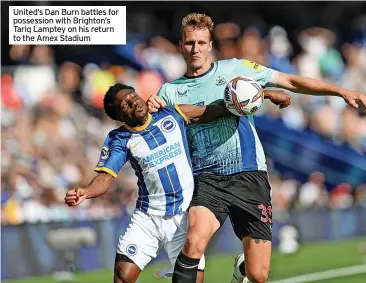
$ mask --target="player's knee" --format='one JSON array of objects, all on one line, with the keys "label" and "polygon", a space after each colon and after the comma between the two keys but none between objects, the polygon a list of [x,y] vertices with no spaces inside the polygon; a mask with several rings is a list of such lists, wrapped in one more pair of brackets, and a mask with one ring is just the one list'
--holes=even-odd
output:
[{"label": "player's knee", "polygon": [[246,275],[248,278],[250,282],[257,283],[263,283],[267,282],[269,273],[269,269],[263,266],[261,267],[263,268],[258,268],[246,270]]},{"label": "player's knee", "polygon": [[188,234],[186,240],[184,248],[184,254],[192,258],[200,258],[204,253],[206,246],[206,241],[196,233],[191,233],[193,234]]}]

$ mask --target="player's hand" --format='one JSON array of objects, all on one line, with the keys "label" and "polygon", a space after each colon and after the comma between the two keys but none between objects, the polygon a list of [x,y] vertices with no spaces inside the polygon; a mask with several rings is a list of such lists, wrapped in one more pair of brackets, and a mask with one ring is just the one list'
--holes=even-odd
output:
[{"label": "player's hand", "polygon": [[284,91],[282,90],[265,90],[264,93],[264,98],[268,98],[273,104],[278,105],[279,105],[280,110],[281,109],[285,108],[291,104],[291,96]]},{"label": "player's hand", "polygon": [[165,105],[164,101],[159,98],[158,96],[154,95],[152,95],[148,100],[147,102],[149,111],[151,113],[157,112],[159,108],[164,107],[165,107]]},{"label": "player's hand", "polygon": [[87,194],[85,189],[81,188],[76,188],[69,190],[66,194],[65,199],[64,199],[66,204],[69,206],[74,206],[78,205],[82,202],[87,198]]},{"label": "player's hand", "polygon": [[362,111],[366,113],[366,95],[360,92],[347,90],[343,93],[343,97],[346,103],[353,107],[357,109],[361,107]]}]

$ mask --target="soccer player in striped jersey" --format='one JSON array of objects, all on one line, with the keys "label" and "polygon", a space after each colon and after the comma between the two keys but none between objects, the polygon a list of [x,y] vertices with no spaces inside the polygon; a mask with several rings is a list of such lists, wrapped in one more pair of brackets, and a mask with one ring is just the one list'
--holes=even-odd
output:
[{"label": "soccer player in striped jersey", "polygon": [[[210,239],[229,216],[237,237],[242,241],[245,258],[245,268],[240,268],[243,264],[244,259],[242,255],[237,258],[232,283],[242,282],[245,271],[250,281],[260,283],[267,281],[270,266],[272,231],[272,206],[264,152],[255,128],[253,115],[238,117],[231,116],[218,119],[208,124],[188,126],[187,131],[195,180],[195,190],[189,210],[189,225],[186,243],[176,262],[172,283],[193,283],[196,278],[196,270],[191,266],[196,266]],[[251,77],[260,83],[263,87],[274,86],[305,94],[337,96],[341,97],[350,105],[358,109],[358,102],[366,105],[366,96],[362,93],[333,86],[313,79],[282,73],[245,59],[235,59],[210,62],[209,55],[212,49],[212,35],[214,24],[211,18],[205,14],[192,13],[183,18],[181,30],[180,50],[186,62],[187,68],[186,74],[180,78],[162,86],[157,97],[151,97],[149,101],[150,112],[163,105],[184,104],[207,105],[222,98],[226,83],[237,76]]]},{"label": "soccer player in striped jersey", "polygon": [[[146,104],[136,93],[132,87],[121,84],[116,84],[107,91],[104,100],[105,111],[110,118],[122,122],[123,126],[110,132],[105,140],[95,171],[99,173],[86,188],[76,188],[67,192],[65,202],[70,206],[78,205],[87,198],[95,198],[105,193],[109,188],[126,162],[130,162],[138,178],[138,197],[135,210],[125,234],[120,237],[116,254],[114,282],[118,283],[135,282],[140,273],[149,262],[156,257],[160,249],[164,247],[171,263],[170,274],[172,274],[174,263],[185,242],[187,226],[186,211],[190,203],[194,188],[194,183],[186,136],[186,124],[193,122],[207,122],[222,116],[230,115],[229,111],[225,108],[224,103],[200,107],[189,105],[177,105],[160,109],[157,113],[150,114]],[[203,283],[204,255],[198,265],[198,273],[197,282]]]}]

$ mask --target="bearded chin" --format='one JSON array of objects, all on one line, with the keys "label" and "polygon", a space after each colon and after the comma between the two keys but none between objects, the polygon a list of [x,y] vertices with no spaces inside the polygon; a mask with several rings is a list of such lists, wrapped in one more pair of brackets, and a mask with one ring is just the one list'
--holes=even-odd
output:
[{"label": "bearded chin", "polygon": [[191,65],[192,72],[193,71],[195,71],[201,69],[203,65],[201,64],[202,65],[195,64],[193,65]]}]

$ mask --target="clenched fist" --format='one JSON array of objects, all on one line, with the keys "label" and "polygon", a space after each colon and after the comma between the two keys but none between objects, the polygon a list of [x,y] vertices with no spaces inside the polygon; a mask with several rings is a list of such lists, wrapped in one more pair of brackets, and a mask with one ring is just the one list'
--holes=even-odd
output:
[{"label": "clenched fist", "polygon": [[265,90],[264,93],[264,97],[269,99],[273,104],[278,105],[279,105],[280,110],[281,109],[285,108],[291,104],[291,96],[284,91],[282,90]]},{"label": "clenched fist", "polygon": [[69,190],[66,194],[65,198],[65,203],[69,206],[74,206],[78,205],[82,202],[87,198],[87,194],[85,189],[81,188],[76,188]]},{"label": "clenched fist", "polygon": [[152,95],[147,102],[148,108],[150,113],[152,113],[157,112],[159,108],[164,107],[165,105],[164,101],[159,98],[158,96],[154,95]]}]

